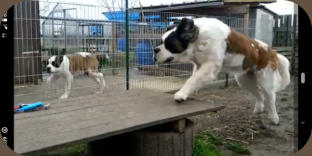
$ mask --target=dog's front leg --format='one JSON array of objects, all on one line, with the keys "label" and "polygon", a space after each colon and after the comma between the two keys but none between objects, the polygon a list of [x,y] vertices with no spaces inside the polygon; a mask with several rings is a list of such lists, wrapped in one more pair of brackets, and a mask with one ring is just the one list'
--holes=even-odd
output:
[{"label": "dog's front leg", "polygon": [[202,64],[192,75],[186,82],[182,88],[177,92],[176,92],[174,96],[174,100],[177,102],[181,102],[186,100],[190,94],[191,94],[196,90],[200,89],[202,87],[210,81],[212,81],[216,76],[220,70],[220,66],[217,65],[213,63],[205,63],[207,64]]},{"label": "dog's front leg", "polygon": [[192,63],[193,67],[192,71],[192,75],[194,75],[194,73],[195,73],[197,69],[197,65],[193,62]]},{"label": "dog's front leg", "polygon": [[47,83],[50,84],[52,84],[50,83],[58,79],[60,77],[58,76],[60,75],[52,74],[47,78]]},{"label": "dog's front leg", "polygon": [[65,90],[64,94],[59,98],[62,99],[67,99],[70,94],[71,90],[71,86],[73,79],[73,75],[71,73],[67,73],[65,78],[66,78]]}]

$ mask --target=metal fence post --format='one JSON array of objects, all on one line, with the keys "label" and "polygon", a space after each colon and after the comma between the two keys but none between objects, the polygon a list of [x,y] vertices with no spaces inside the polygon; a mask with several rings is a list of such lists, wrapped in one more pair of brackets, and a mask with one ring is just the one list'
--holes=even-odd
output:
[{"label": "metal fence post", "polygon": [[[67,44],[66,37],[67,37],[66,34],[67,36],[66,31],[66,9],[63,9],[64,19],[64,47],[65,51],[64,49],[64,55],[66,52]],[[58,55],[60,55],[59,53]]]},{"label": "metal fence post", "polygon": [[117,49],[118,51],[117,46],[117,32],[116,27],[117,23],[112,23],[112,39],[111,43],[112,41],[111,47],[112,45],[112,56],[113,54],[112,61],[112,74],[115,75],[117,74],[116,67],[116,61]]},{"label": "metal fence post", "polygon": [[128,0],[126,0],[125,15],[126,13],[125,18],[126,26],[125,24],[126,34],[126,90],[129,90],[129,25],[128,21],[129,23],[128,19],[129,21],[128,16]]},{"label": "metal fence post", "polygon": [[297,50],[297,39],[296,41],[297,33],[297,16],[295,13],[293,21],[293,28],[292,32],[293,30],[292,34],[293,32],[292,36],[293,34],[292,41],[292,49],[291,64],[291,73],[295,75],[296,73],[297,75],[296,57],[298,56],[296,56],[298,48]]},{"label": "metal fence post", "polygon": [[[225,88],[229,87],[228,86],[229,77],[229,73],[226,73],[225,76]],[[230,19],[226,19],[226,24],[230,25],[228,24],[230,24]],[[231,18],[230,17],[229,13],[227,18]]]},{"label": "metal fence post", "polygon": [[289,16],[285,16],[286,18],[286,23],[285,21],[286,26],[285,37],[285,46],[288,46],[288,42],[289,38],[288,34],[289,30]]}]

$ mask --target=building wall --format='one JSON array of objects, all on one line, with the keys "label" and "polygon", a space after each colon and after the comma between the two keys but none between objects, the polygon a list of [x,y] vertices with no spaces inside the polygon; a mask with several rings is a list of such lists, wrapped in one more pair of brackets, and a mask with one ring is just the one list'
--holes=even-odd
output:
[{"label": "building wall", "polygon": [[270,46],[272,46],[273,36],[274,17],[273,15],[261,9],[257,9],[256,12],[255,32],[255,38],[265,42]]}]

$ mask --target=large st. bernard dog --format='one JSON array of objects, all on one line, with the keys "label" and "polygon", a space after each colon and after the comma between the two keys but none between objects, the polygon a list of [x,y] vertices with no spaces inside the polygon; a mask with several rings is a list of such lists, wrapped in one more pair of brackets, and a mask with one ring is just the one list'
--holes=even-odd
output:
[{"label": "large st. bernard dog", "polygon": [[[98,72],[98,68],[99,64],[97,57],[97,56],[87,52],[78,52],[73,54],[67,55],[57,56],[55,55],[50,57],[48,61],[47,68],[47,72],[51,74],[48,78],[47,81],[49,84],[53,81],[61,77],[65,78],[65,90],[64,94],[59,98],[62,99],[66,99],[70,95],[72,82],[73,82],[74,75],[83,73],[88,75],[94,80],[98,83],[100,89],[99,93],[103,91],[105,86],[105,81],[102,73]],[[107,54],[106,57],[108,57]]]},{"label": "large st. bernard dog", "polygon": [[189,95],[217,77],[218,73],[221,71],[231,72],[235,73],[235,78],[241,88],[246,89],[255,96],[256,100],[254,109],[254,113],[258,113],[263,112],[264,107],[267,109],[269,118],[273,123],[278,124],[279,120],[275,104],[277,92],[283,89],[290,83],[289,62],[287,58],[277,52],[261,41],[250,38],[238,32],[219,20],[214,18],[201,18],[193,19],[183,18],[179,24],[171,27],[162,37],[162,43],[158,46],[154,48],[154,59],[160,63],[179,62],[189,62],[193,64],[193,72],[191,76],[179,91],[175,93],[174,98],[176,102],[181,102],[187,99]]}]

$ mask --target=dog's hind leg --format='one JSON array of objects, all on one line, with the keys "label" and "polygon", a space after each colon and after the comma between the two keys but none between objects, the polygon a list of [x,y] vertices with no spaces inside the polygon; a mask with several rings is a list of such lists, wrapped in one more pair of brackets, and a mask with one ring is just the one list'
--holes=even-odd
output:
[{"label": "dog's hind leg", "polygon": [[255,102],[254,111],[252,112],[256,113],[254,114],[263,112],[264,108],[264,96],[261,91],[257,84],[257,81],[254,74],[252,73],[243,73],[239,74],[235,74],[235,78],[237,82],[241,88],[246,90],[252,94],[255,98],[256,101]]},{"label": "dog's hind leg", "polygon": [[276,110],[276,93],[273,91],[264,91],[265,99],[264,103],[265,103],[268,109],[268,117],[271,121],[272,123],[277,124],[279,123],[279,117]]},{"label": "dog's hind leg", "polygon": [[106,85],[106,83],[104,79],[103,73],[99,72],[97,72],[97,76],[100,81],[100,84],[101,88],[100,86],[101,91],[103,91]]},{"label": "dog's hind leg", "polygon": [[89,69],[88,72],[89,76],[97,83],[98,83],[100,88],[100,92],[103,92],[104,88],[106,85],[103,74],[99,72],[94,72]]},{"label": "dog's hind leg", "polygon": [[261,89],[261,91],[264,96],[264,104],[268,113],[268,117],[271,121],[272,123],[277,124],[279,123],[279,117],[276,108],[276,92],[278,88],[278,86],[280,82],[280,78],[277,71],[273,71],[269,68],[267,69],[263,69],[265,70],[256,73],[257,80],[258,84]]}]

